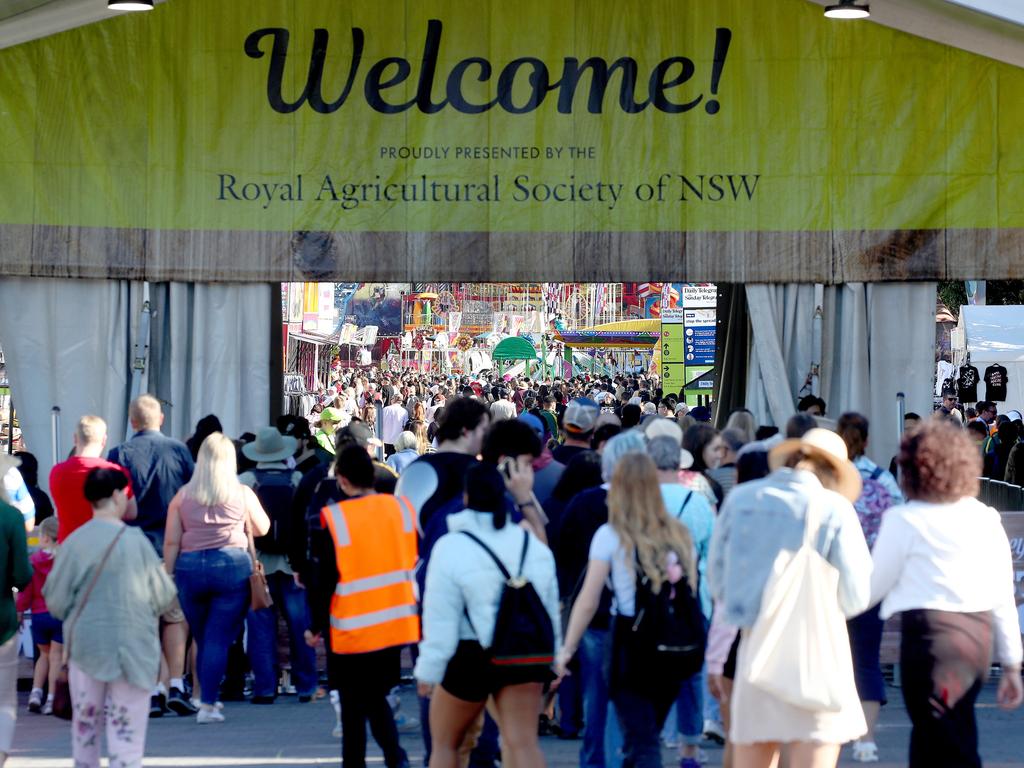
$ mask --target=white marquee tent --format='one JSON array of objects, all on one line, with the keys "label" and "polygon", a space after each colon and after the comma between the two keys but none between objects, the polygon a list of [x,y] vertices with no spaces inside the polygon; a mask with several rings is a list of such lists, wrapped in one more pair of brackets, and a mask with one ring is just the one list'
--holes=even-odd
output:
[{"label": "white marquee tent", "polygon": [[[963,306],[961,310],[957,331],[954,336],[954,361],[960,365],[968,358],[983,377],[987,366],[998,364],[1007,368],[1007,401],[997,403],[1001,412],[1011,409],[1024,410],[1024,306]],[[979,398],[988,400],[983,382],[979,387]]]}]

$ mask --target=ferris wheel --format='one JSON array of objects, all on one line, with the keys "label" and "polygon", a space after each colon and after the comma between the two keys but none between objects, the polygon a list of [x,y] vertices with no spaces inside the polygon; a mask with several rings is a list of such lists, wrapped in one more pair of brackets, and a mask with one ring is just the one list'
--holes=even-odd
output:
[{"label": "ferris wheel", "polygon": [[436,309],[439,313],[446,314],[455,311],[459,311],[459,304],[456,297],[452,291],[446,290],[438,293],[438,297],[435,302]]},{"label": "ferris wheel", "polygon": [[562,314],[569,327],[582,327],[590,324],[590,314],[592,307],[592,298],[585,292],[578,287],[568,295],[562,306]]}]

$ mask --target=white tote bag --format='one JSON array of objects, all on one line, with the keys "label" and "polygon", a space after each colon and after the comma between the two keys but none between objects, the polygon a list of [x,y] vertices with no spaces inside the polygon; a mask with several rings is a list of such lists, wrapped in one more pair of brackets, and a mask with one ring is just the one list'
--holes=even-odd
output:
[{"label": "white tote bag", "polygon": [[763,593],[760,613],[752,628],[744,634],[744,642],[751,651],[746,676],[750,684],[793,706],[814,711],[838,712],[856,695],[848,633],[845,618],[838,604],[838,571],[815,548],[820,526],[820,517],[811,501],[806,514],[803,544],[796,552],[782,550],[777,557]]}]

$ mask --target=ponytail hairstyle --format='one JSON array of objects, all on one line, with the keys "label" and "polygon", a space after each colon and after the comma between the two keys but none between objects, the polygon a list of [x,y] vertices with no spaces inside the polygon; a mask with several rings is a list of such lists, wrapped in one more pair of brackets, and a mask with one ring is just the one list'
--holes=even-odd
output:
[{"label": "ponytail hairstyle", "polygon": [[465,503],[468,509],[480,512],[490,512],[493,516],[494,527],[499,530],[505,527],[507,520],[507,510],[505,492],[506,488],[504,478],[494,465],[486,462],[479,462],[470,466],[466,471],[465,490]]}]

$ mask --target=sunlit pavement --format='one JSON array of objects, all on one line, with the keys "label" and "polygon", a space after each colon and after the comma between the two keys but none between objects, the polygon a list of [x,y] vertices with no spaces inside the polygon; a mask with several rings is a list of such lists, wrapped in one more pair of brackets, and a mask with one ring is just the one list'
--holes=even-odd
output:
[{"label": "sunlit pavement", "polygon": [[[219,768],[229,766],[264,768],[340,765],[340,744],[330,736],[335,717],[327,699],[302,705],[293,697],[281,697],[273,706],[255,706],[248,703],[227,703],[225,724],[197,725],[193,719],[171,716],[149,721],[145,766],[155,768]],[[69,724],[54,718],[25,713],[26,698],[22,694],[13,755],[6,768],[71,768]],[[978,711],[985,768],[1024,768],[1024,712],[1004,713],[994,706],[995,686],[990,684],[983,693]],[[878,740],[882,762],[874,764],[886,768],[904,766],[909,728],[898,689],[889,689],[890,705],[884,708]],[[546,737],[541,742],[551,768],[577,767],[579,742]],[[403,746],[408,750],[414,766],[421,765],[422,743],[418,733],[402,734]],[[704,744],[709,766],[720,766],[722,749],[710,744]],[[418,716],[412,691],[404,692],[402,712]],[[384,765],[372,741],[368,765]],[[671,749],[665,751],[666,768],[678,764]],[[845,748],[841,765],[854,765]]]}]

